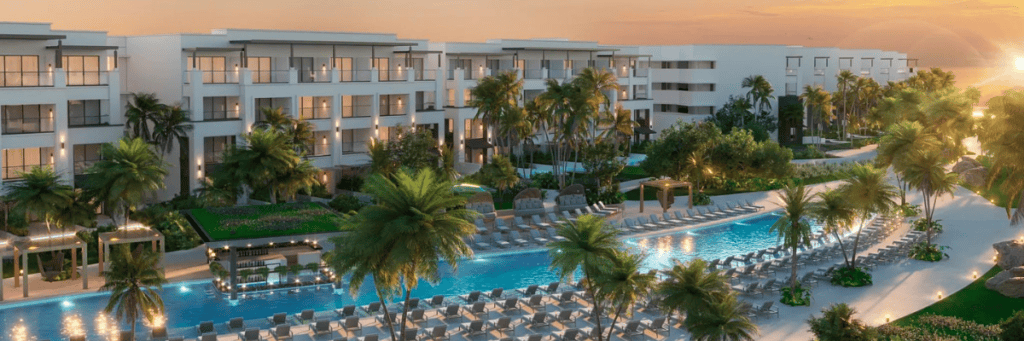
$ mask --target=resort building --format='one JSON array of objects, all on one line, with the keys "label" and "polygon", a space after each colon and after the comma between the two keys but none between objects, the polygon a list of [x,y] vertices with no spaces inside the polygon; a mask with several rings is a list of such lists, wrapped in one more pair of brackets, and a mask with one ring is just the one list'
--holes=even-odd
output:
[{"label": "resort building", "polygon": [[[126,43],[133,70],[128,77],[128,88],[133,92],[155,93],[162,103],[178,103],[190,113],[193,127],[188,148],[189,189],[197,188],[205,174],[215,170],[226,147],[241,142],[241,137],[264,119],[261,108],[278,108],[288,115],[306,120],[314,125],[314,144],[308,157],[315,166],[323,170],[320,177],[324,183],[332,184],[337,169],[368,163],[367,146],[372,137],[386,140],[396,137],[400,127],[430,129],[438,136],[444,115],[436,103],[441,101],[442,85],[436,60],[428,62],[427,42],[423,40],[399,40],[392,34],[279,31],[226,29],[213,31],[209,34],[181,34],[127,37]],[[167,178],[169,193],[178,193],[179,167],[172,167]],[[167,160],[179,160],[175,154]]]},{"label": "resort building", "polygon": [[51,166],[69,183],[82,187],[84,172],[98,156],[99,147],[104,143],[115,141],[123,135],[122,85],[124,76],[118,67],[124,63],[123,49],[109,43],[106,32],[53,30],[48,23],[0,23],[0,119],[0,165],[2,169],[2,183],[17,181],[21,173],[41,165]]},{"label": "resort building", "polygon": [[[703,120],[727,103],[730,95],[745,95],[749,90],[741,87],[742,80],[748,76],[761,75],[772,84],[776,98],[788,95],[799,95],[805,85],[820,85],[829,92],[837,91],[836,75],[843,70],[850,70],[854,75],[870,77],[882,85],[889,81],[901,81],[916,72],[917,59],[908,59],[905,53],[886,51],[775,45],[679,45],[675,46],[639,46],[640,53],[652,56],[651,70],[654,104],[653,129],[657,131],[670,126],[678,121],[691,122]],[[777,101],[773,101],[772,110],[777,116],[778,108]]]}]

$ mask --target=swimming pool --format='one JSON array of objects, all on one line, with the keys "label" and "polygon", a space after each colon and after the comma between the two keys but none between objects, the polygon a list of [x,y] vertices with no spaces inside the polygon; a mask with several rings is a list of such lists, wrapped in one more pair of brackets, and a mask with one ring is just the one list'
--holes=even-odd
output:
[{"label": "swimming pool", "polygon": [[[352,304],[364,305],[377,300],[370,283],[363,284],[356,298],[349,295],[347,286],[337,291],[329,288],[295,290],[242,296],[237,302],[229,302],[224,295],[217,293],[206,280],[171,284],[164,287],[163,297],[168,317],[166,322],[169,329],[193,327],[201,322],[210,320],[221,323],[233,317],[260,319],[278,312],[297,313],[304,309],[329,310]],[[658,236],[631,238],[625,240],[626,245],[649,253],[647,268],[668,268],[673,257],[685,261],[698,257],[712,259],[749,252],[777,245],[776,236],[768,233],[768,228],[778,217],[770,213],[737,222],[724,223],[686,232],[671,233]],[[101,292],[82,295],[0,305],[0,339],[15,339],[13,331],[24,332],[31,339],[65,339],[70,331],[61,329],[66,325],[79,325],[90,337],[116,328],[110,318],[97,320],[97,314],[105,305],[109,296]],[[548,268],[550,261],[545,251],[539,251],[478,258],[460,263],[457,276],[446,266],[441,267],[443,281],[435,285],[423,282],[413,293],[414,297],[429,297],[439,294],[452,296],[476,290],[485,291],[499,287],[509,290],[558,280],[557,275]]]}]

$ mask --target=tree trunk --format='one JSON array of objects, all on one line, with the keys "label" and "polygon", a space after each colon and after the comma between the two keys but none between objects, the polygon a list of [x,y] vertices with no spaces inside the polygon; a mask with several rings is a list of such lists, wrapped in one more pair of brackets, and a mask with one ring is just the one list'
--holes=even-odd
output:
[{"label": "tree trunk", "polygon": [[841,237],[838,233],[838,231],[836,231],[832,233],[835,236],[840,247],[844,258],[844,262],[847,266],[848,267],[852,267],[851,263],[846,250]]},{"label": "tree trunk", "polygon": [[274,187],[272,183],[269,189],[269,199],[271,204],[277,204],[276,191]]},{"label": "tree trunk", "polygon": [[382,297],[381,292],[376,283],[376,278],[374,275],[375,286],[377,293],[378,298],[383,310],[386,317],[386,322],[387,328],[391,336],[391,340],[399,340],[396,336],[392,320],[390,317],[390,313],[388,312],[387,305]]},{"label": "tree trunk", "polygon": [[409,301],[411,294],[411,288],[405,288],[405,297],[403,305],[403,309],[402,318],[400,329],[401,340],[406,340],[405,334],[406,332],[406,323],[408,315],[409,305]]},{"label": "tree trunk", "polygon": [[[615,317],[613,319],[611,325],[614,326],[620,316],[625,304],[621,304],[616,311]],[[611,340],[613,332],[613,328],[609,328],[608,335],[606,338],[607,340]],[[600,334],[600,329],[599,332]]]},{"label": "tree trunk", "polygon": [[[859,228],[857,232],[854,242],[853,248],[851,252],[851,257],[850,268],[852,269],[856,267],[856,263],[857,259],[856,260],[857,251],[859,244],[859,239],[861,235],[863,228]],[[862,227],[868,217],[868,214],[865,214],[862,223]]]},{"label": "tree trunk", "polygon": [[791,274],[792,280],[790,283],[791,287],[791,300],[795,299],[796,295],[797,280],[798,262],[797,246],[792,246],[792,253],[793,256],[792,261],[792,270]]},{"label": "tree trunk", "polygon": [[188,140],[187,136],[179,142],[179,171],[180,191],[179,195],[185,197],[189,196],[191,192],[190,183],[188,155],[189,151]]},{"label": "tree trunk", "polygon": [[595,319],[595,325],[598,331],[597,335],[598,335],[597,341],[603,341],[601,321],[601,311],[603,311],[600,299],[599,298],[594,289],[594,285],[592,281],[588,271],[584,267],[584,277],[587,283],[587,290],[589,294],[590,294],[594,301],[594,306],[592,315]]}]

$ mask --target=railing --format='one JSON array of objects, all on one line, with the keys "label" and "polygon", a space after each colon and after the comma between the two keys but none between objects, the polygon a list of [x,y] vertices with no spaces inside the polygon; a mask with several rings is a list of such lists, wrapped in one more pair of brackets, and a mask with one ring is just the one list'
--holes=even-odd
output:
[{"label": "railing", "polygon": [[0,73],[0,87],[53,87],[53,72],[45,71],[12,71]]},{"label": "railing", "polygon": [[205,111],[204,114],[203,120],[206,121],[231,120],[235,120],[239,119],[240,112],[237,110],[229,110],[225,111]]},{"label": "railing", "polygon": [[405,109],[405,105],[392,104],[388,106],[381,106],[379,109],[379,116],[399,116],[406,115]]},{"label": "railing", "polygon": [[20,134],[43,133],[50,133],[54,131],[54,123],[52,117],[39,117],[41,118],[30,120],[16,120],[8,119],[3,122],[3,126],[2,128],[3,134]]},{"label": "railing", "polygon": [[646,90],[636,90],[634,94],[634,99],[637,100],[644,100],[649,99]]},{"label": "railing", "polygon": [[787,68],[786,71],[786,75],[797,75],[798,73],[798,69],[794,68]]},{"label": "railing", "polygon": [[[239,71],[209,70],[201,70],[202,84],[237,84],[239,81]],[[184,79],[185,84],[191,83],[191,76],[192,70],[187,70]],[[71,82],[71,78],[69,73],[69,86]]]},{"label": "railing", "polygon": [[432,99],[417,104],[416,111],[432,111],[437,110],[436,102]]},{"label": "railing", "polygon": [[331,112],[331,107],[316,106],[314,107],[306,107],[300,108],[300,114],[301,118],[306,119],[319,119],[330,118]]},{"label": "railing", "polygon": [[367,104],[368,105],[353,105],[353,115],[349,117],[370,117],[372,114],[372,106]]},{"label": "railing", "polygon": [[101,115],[99,116],[69,116],[69,127],[99,126],[105,125],[109,125],[109,115]]},{"label": "railing", "polygon": [[825,74],[825,70],[823,69],[815,69],[814,74],[816,76],[824,76]]},{"label": "railing", "polygon": [[882,68],[880,71],[881,74],[888,74],[890,73],[890,69],[888,68]]},{"label": "railing", "polygon": [[785,86],[785,91],[786,95],[797,95],[798,90],[797,88],[797,84],[795,83],[786,83]]},{"label": "railing", "polygon": [[620,66],[622,67],[616,67],[612,68],[615,75],[619,78],[628,78],[629,76],[630,70],[629,68],[625,66]]},{"label": "railing", "polygon": [[301,83],[327,83],[331,82],[331,74],[332,70],[320,69],[322,70],[310,70],[300,71],[298,82]]},{"label": "railing", "polygon": [[572,75],[574,76],[578,76],[582,74],[583,70],[587,69],[585,68],[575,68],[573,69],[572,70]]},{"label": "railing", "polygon": [[380,70],[380,76],[379,81],[388,81],[395,82],[406,81],[408,76],[409,70],[407,69],[401,69],[397,70]]},{"label": "railing", "polygon": [[548,78],[551,79],[565,79],[567,75],[566,70],[562,69],[549,69],[548,72]]},{"label": "railing", "polygon": [[543,77],[543,70],[541,69],[525,69],[524,72],[524,79],[542,79]]},{"label": "railing", "polygon": [[366,146],[364,142],[342,142],[341,145],[343,154],[364,154],[368,153]]},{"label": "railing", "polygon": [[635,68],[633,72],[634,72],[634,77],[647,77],[649,73],[649,69],[647,68]]},{"label": "railing", "polygon": [[68,86],[86,86],[107,85],[109,82],[109,72],[105,71],[68,71],[66,80]]},{"label": "railing", "polygon": [[455,78],[455,69],[448,69],[446,73],[447,73],[446,79],[449,80],[454,80]]},{"label": "railing", "polygon": [[431,69],[427,70],[415,70],[415,81],[424,81],[429,80],[431,81],[436,80],[437,74],[437,69]]},{"label": "railing", "polygon": [[862,68],[860,72],[863,75],[869,75],[871,73],[871,69],[869,68]]},{"label": "railing", "polygon": [[255,84],[280,83],[288,83],[290,76],[290,70],[252,70],[252,83]]},{"label": "railing", "polygon": [[371,80],[371,76],[372,70],[338,70],[339,74],[339,82],[368,82]]}]

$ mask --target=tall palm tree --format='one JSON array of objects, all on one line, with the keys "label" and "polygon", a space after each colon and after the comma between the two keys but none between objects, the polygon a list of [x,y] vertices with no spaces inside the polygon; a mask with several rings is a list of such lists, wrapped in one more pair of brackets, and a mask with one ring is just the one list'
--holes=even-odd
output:
[{"label": "tall palm tree", "polygon": [[821,141],[820,132],[820,127],[823,122],[827,122],[835,119],[832,102],[830,94],[819,86],[805,85],[803,93],[800,96],[807,108],[807,112],[810,119],[814,122],[812,128],[818,130],[819,136],[817,140],[819,145]]},{"label": "tall palm tree", "polygon": [[292,118],[283,113],[283,109],[280,107],[261,107],[260,110],[263,120],[256,123],[254,128],[267,128],[276,130],[280,132],[287,131],[293,123]]},{"label": "tall palm tree", "polygon": [[[398,269],[388,261],[390,250],[381,249],[377,243],[380,239],[367,235],[372,233],[358,227],[364,226],[365,216],[357,214],[345,220],[346,229],[354,232],[330,239],[335,246],[331,257],[327,260],[329,265],[340,275],[350,274],[349,294],[356,298],[359,294],[361,287],[367,276],[371,277],[378,300],[386,315],[390,316],[387,302],[399,294],[401,283]],[[391,319],[386,319],[389,332],[392,340],[398,340]]]},{"label": "tall palm tree", "polygon": [[926,240],[929,245],[931,244],[932,226],[935,207],[938,198],[947,194],[952,196],[958,181],[957,173],[946,172],[945,165],[945,158],[937,151],[926,151],[915,154],[903,172],[903,176],[911,187],[919,190],[922,194],[925,217],[927,223]]},{"label": "tall palm tree", "polygon": [[125,127],[131,138],[141,138],[147,142],[152,142],[153,138],[150,125],[165,107],[153,93],[131,93],[131,99],[127,104],[127,108],[125,113],[126,121]]},{"label": "tall palm tree", "polygon": [[31,221],[28,214],[33,214],[41,218],[44,222],[48,232],[51,233],[51,225],[54,216],[67,209],[71,203],[71,197],[74,191],[72,187],[64,183],[58,174],[49,167],[36,166],[25,173],[21,173],[22,181],[10,183],[7,190],[7,195],[13,200],[17,202],[16,206],[24,209],[26,213],[26,221]]},{"label": "tall palm tree", "polygon": [[132,334],[136,329],[136,324],[140,317],[144,317],[151,322],[164,314],[164,305],[159,293],[167,281],[159,267],[160,255],[140,246],[133,253],[127,245],[118,245],[112,253],[111,264],[107,271],[102,272],[106,282],[100,289],[112,293],[104,310],[108,313],[115,312],[118,319],[123,319],[130,323]]},{"label": "tall palm tree", "polygon": [[308,160],[301,160],[294,167],[288,168],[282,172],[277,174],[273,182],[277,186],[276,191],[282,196],[293,201],[295,196],[301,189],[309,193],[311,188],[319,183],[316,177],[321,169],[316,167]]},{"label": "tall palm tree", "polygon": [[[1003,179],[999,189],[1008,196],[1005,209],[1008,218],[1012,225],[1018,225],[1024,222],[1024,135],[1020,134],[1019,127],[1024,126],[1024,91],[1018,90],[1008,90],[1001,95],[990,99],[985,114],[979,121],[979,132],[978,137],[984,149],[988,151],[992,161],[992,166],[989,172],[988,186],[993,186],[998,179]],[[1017,209],[1011,214],[1015,202],[1017,202]]]},{"label": "tall palm tree", "polygon": [[140,138],[124,138],[115,143],[104,144],[100,152],[101,159],[86,171],[89,175],[88,189],[96,198],[113,205],[118,205],[124,216],[124,224],[128,224],[129,212],[142,202],[145,196],[165,187],[164,179],[168,173],[164,162],[151,146]]},{"label": "tall palm tree", "polygon": [[[575,273],[578,269],[582,268],[583,276],[581,280],[585,285],[585,290],[594,299],[595,307],[604,307],[604,301],[597,291],[595,278],[602,268],[609,266],[610,260],[622,247],[622,243],[617,239],[618,232],[599,217],[591,215],[584,215],[577,218],[576,222],[569,222],[559,226],[557,234],[565,240],[548,243],[549,254],[551,258],[551,268],[559,273],[560,279],[572,281]],[[602,330],[600,316],[596,317],[595,322],[598,330]],[[603,337],[599,335],[597,341],[601,341]]]},{"label": "tall palm tree", "polygon": [[225,179],[231,179],[252,189],[266,186],[270,191],[270,203],[276,203],[277,192],[281,186],[277,179],[299,165],[301,160],[295,150],[290,147],[288,136],[275,130],[259,128],[244,136],[245,146],[231,146],[225,151],[223,161],[218,171],[223,173]]},{"label": "tall palm tree", "polygon": [[[741,83],[741,88],[751,88],[746,95],[746,99],[757,108],[757,115],[764,111],[773,109],[770,100],[775,98],[772,94],[773,90],[772,86],[768,80],[761,75],[752,75],[743,79]],[[741,116],[740,126],[743,127],[746,122],[743,122],[744,116]]]},{"label": "tall palm tree", "polygon": [[67,206],[63,209],[52,214],[51,218],[56,226],[60,229],[64,229],[71,226],[78,225],[87,225],[96,219],[96,207],[93,203],[91,198],[87,196],[84,190],[75,188],[68,195],[69,200]]},{"label": "tall palm tree", "polygon": [[193,129],[189,116],[187,111],[178,106],[167,106],[156,115],[154,121],[154,130],[152,134],[153,141],[164,155],[170,154],[174,147],[176,142],[179,149],[180,196],[187,196],[190,192],[189,181],[189,134]]},{"label": "tall palm tree", "polygon": [[697,318],[686,318],[685,325],[691,336],[691,340],[702,341],[742,341],[753,340],[759,333],[757,325],[752,322],[734,294],[723,295],[709,307],[708,313]]},{"label": "tall palm tree", "polygon": [[801,245],[809,246],[812,240],[810,224],[806,220],[811,213],[813,194],[803,185],[797,187],[787,186],[779,195],[779,204],[783,209],[783,216],[771,226],[769,232],[778,234],[778,239],[782,242],[782,246],[790,249],[792,256],[792,279],[790,283],[792,295],[796,295],[798,262],[798,255],[797,250]]},{"label": "tall palm tree", "polygon": [[900,185],[901,206],[906,203],[906,192],[903,180],[902,173],[911,161],[913,155],[924,150],[930,150],[938,148],[939,142],[935,135],[925,131],[922,125],[917,122],[904,121],[889,127],[886,134],[879,140],[877,151],[876,162],[880,167],[887,168],[891,165],[897,176],[897,181]]},{"label": "tall palm tree", "polygon": [[705,260],[697,258],[684,264],[674,259],[675,265],[669,270],[665,271],[666,279],[658,284],[656,293],[663,297],[662,306],[668,310],[670,316],[672,311],[685,312],[686,316],[695,317],[707,314],[710,310],[712,305],[717,302],[719,296],[727,294],[730,290],[728,279],[718,271],[709,269]]},{"label": "tall palm tree", "polygon": [[618,106],[612,115],[608,115],[603,123],[611,127],[605,131],[604,138],[611,138],[614,142],[616,151],[619,151],[620,144],[625,143],[627,147],[627,156],[631,151],[631,138],[635,133],[635,129],[639,127],[639,123],[633,120],[630,111]]},{"label": "tall palm tree", "polygon": [[389,142],[372,137],[367,146],[368,153],[367,153],[370,159],[370,169],[371,173],[389,176],[395,172],[399,166],[395,157],[392,153],[389,147]]},{"label": "tall palm tree", "polygon": [[[894,197],[898,195],[896,188],[886,181],[885,170],[876,168],[870,165],[859,165],[852,168],[849,172],[849,176],[839,188],[843,193],[849,203],[860,216],[862,222],[866,221],[872,213],[889,214],[895,205]],[[863,228],[858,228],[856,234],[850,257],[850,268],[856,268],[859,241]]]},{"label": "tall palm tree", "polygon": [[[554,176],[559,180],[559,188],[565,188],[564,169],[562,163],[564,157],[570,151],[567,147],[571,139],[565,132],[573,130],[568,127],[567,118],[571,116],[573,110],[572,101],[577,95],[578,89],[571,83],[563,83],[549,78],[546,82],[546,90],[535,99],[539,109],[533,114],[543,114],[553,133],[551,147],[555,150],[551,150]],[[545,128],[542,132],[547,132]]]},{"label": "tall palm tree", "polygon": [[[637,253],[631,253],[627,251],[619,250],[610,259],[610,266],[602,271],[595,279],[595,285],[598,289],[598,295],[602,296],[603,300],[615,309],[615,314],[610,325],[614,325],[624,312],[628,318],[632,313],[632,308],[641,298],[646,296],[654,289],[657,279],[654,274],[646,273],[641,273],[641,268],[648,255]],[[607,339],[611,340],[613,328],[609,328]]]},{"label": "tall palm tree", "polygon": [[373,175],[367,179],[364,190],[376,199],[377,204],[365,207],[358,212],[358,222],[351,234],[345,241],[344,245],[359,244],[363,247],[371,247],[385,269],[389,269],[398,275],[405,295],[405,300],[399,338],[405,339],[408,305],[411,294],[421,279],[437,284],[440,280],[439,265],[443,260],[457,272],[459,260],[473,257],[473,250],[462,240],[476,232],[475,228],[469,221],[473,213],[461,208],[466,202],[465,198],[452,192],[452,183],[429,168],[412,173],[401,168],[391,179],[380,175]]},{"label": "tall palm tree", "polygon": [[[837,94],[841,96],[841,99],[835,98],[842,103],[842,113],[839,119],[839,136],[840,140],[843,140],[845,133],[845,127],[843,122],[849,119],[849,104],[850,88],[856,81],[856,76],[849,70],[841,70],[836,77],[838,89]],[[832,96],[836,97],[840,96]]]},{"label": "tall palm tree", "polygon": [[[517,72],[507,71],[494,76],[488,76],[479,80],[477,86],[471,90],[472,99],[466,105],[478,109],[474,119],[479,119],[488,127],[495,127],[508,121],[502,118],[518,107],[519,98],[523,88],[523,80],[518,78]],[[506,147],[511,148],[511,139],[505,135],[501,135]]]},{"label": "tall palm tree", "polygon": [[850,204],[842,191],[835,189],[831,189],[817,194],[821,200],[810,208],[810,215],[824,225],[824,232],[832,234],[839,244],[841,250],[844,258],[844,262],[847,266],[851,266],[850,260],[847,254],[845,246],[843,243],[842,235],[849,231],[853,224],[857,212]]}]

